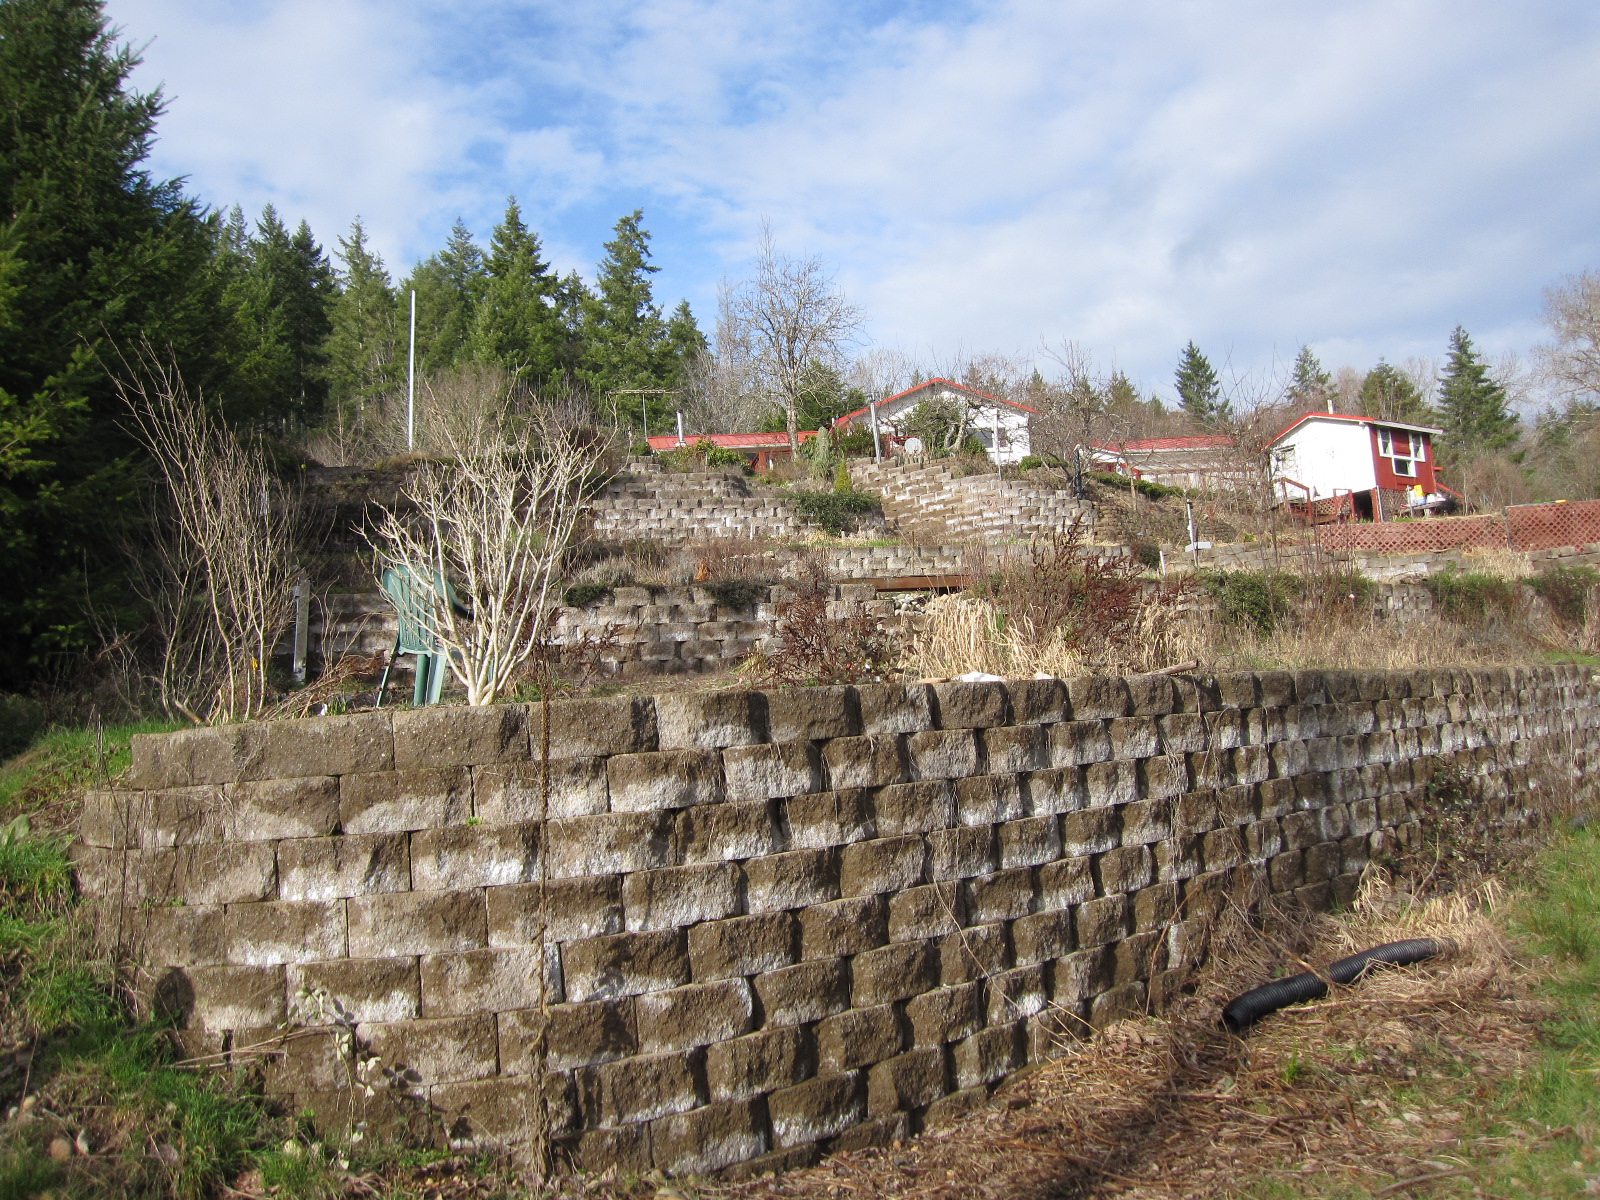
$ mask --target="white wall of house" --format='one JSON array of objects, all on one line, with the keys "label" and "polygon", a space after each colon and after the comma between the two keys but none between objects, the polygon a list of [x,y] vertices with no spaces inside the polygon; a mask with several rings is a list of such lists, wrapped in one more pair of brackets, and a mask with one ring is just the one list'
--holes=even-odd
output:
[{"label": "white wall of house", "polygon": [[[1340,492],[1364,491],[1377,486],[1370,429],[1366,424],[1348,421],[1310,419],[1302,423],[1273,448],[1274,475],[1289,478],[1312,489],[1312,499],[1322,499]],[[1291,499],[1303,498],[1301,489],[1280,485],[1280,493]]]},{"label": "white wall of house", "polygon": [[[969,405],[971,434],[982,444],[992,460],[1003,466],[1013,465],[1031,453],[1030,412],[1004,404],[989,403],[959,391],[937,386],[877,407],[877,418],[881,428],[887,431],[897,431],[900,424],[923,401],[938,398],[946,398]],[[870,413],[856,419],[860,427],[870,428]],[[995,453],[994,445],[998,419],[999,453]]]}]

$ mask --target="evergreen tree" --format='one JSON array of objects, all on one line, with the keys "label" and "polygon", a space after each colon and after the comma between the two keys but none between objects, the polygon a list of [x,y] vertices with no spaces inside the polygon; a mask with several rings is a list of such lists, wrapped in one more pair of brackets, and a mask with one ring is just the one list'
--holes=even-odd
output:
[{"label": "evergreen tree", "polygon": [[[623,390],[669,388],[676,372],[666,340],[666,330],[659,307],[654,303],[649,276],[660,269],[650,263],[649,234],[642,226],[642,210],[636,210],[616,222],[613,239],[605,244],[606,255],[598,266],[595,293],[585,303],[583,376],[598,401],[609,407],[607,394]],[[643,406],[649,411],[651,428],[670,419],[674,397],[663,395],[645,396]],[[640,410],[641,404],[633,397],[619,407],[624,414]]]},{"label": "evergreen tree", "polygon": [[1410,378],[1381,359],[1379,364],[1364,376],[1359,395],[1359,401],[1362,415],[1379,419],[1414,424],[1429,424],[1437,417]]},{"label": "evergreen tree", "polygon": [[573,364],[573,336],[563,322],[556,295],[562,285],[542,258],[539,238],[523,224],[516,198],[511,196],[502,222],[494,231],[485,265],[486,277],[472,332],[472,355],[477,361],[504,366],[516,380],[540,387],[563,376]]},{"label": "evergreen tree", "polygon": [[312,421],[320,417],[327,397],[326,344],[331,328],[329,311],[336,289],[333,270],[304,220],[291,235],[270,204],[264,210],[254,235],[241,238],[238,223],[231,218],[222,243],[222,259],[230,276],[224,300],[232,321],[232,378],[225,401],[230,417],[239,423],[268,424]]},{"label": "evergreen tree", "polygon": [[358,420],[364,409],[404,380],[405,346],[396,295],[381,257],[369,247],[360,217],[355,218],[348,238],[340,238],[339,290],[328,311],[331,329],[326,345],[330,401],[342,423]]},{"label": "evergreen tree", "polygon": [[[1108,411],[1119,414],[1129,411],[1140,402],[1138,391],[1131,381],[1122,370],[1118,369],[1113,371],[1106,387],[1106,403]],[[1159,406],[1159,399],[1152,402]]]},{"label": "evergreen tree", "polygon": [[175,181],[157,181],[141,168],[163,103],[158,92],[139,94],[124,88],[138,57],[114,39],[98,0],[5,0],[0,5],[0,548],[5,564],[0,589],[0,691],[22,687],[58,659],[91,643],[86,599],[104,616],[125,612],[115,541],[133,511],[136,452],[108,373],[147,343],[176,363],[194,387],[212,388],[220,382],[219,287],[213,257],[221,222],[209,221]]},{"label": "evergreen tree", "polygon": [[417,321],[417,369],[420,375],[448,369],[470,357],[472,335],[480,302],[487,286],[487,273],[482,253],[462,220],[457,217],[445,248],[416,266],[402,289],[402,296],[411,289],[416,291]]},{"label": "evergreen tree", "polygon": [[1480,360],[1465,329],[1458,325],[1451,337],[1448,363],[1440,382],[1440,416],[1454,450],[1463,453],[1501,449],[1515,441],[1518,433],[1518,418],[1508,410],[1505,389],[1490,376],[1487,366]]},{"label": "evergreen tree", "polygon": [[1231,418],[1231,404],[1222,399],[1220,385],[1213,367],[1191,340],[1185,347],[1175,377],[1175,384],[1181,407],[1188,416],[1198,424],[1209,427]]},{"label": "evergreen tree", "polygon": [[1310,410],[1325,410],[1333,393],[1332,378],[1308,346],[1302,345],[1296,359],[1286,397],[1289,401]]},{"label": "evergreen tree", "polygon": [[687,300],[680,300],[666,324],[664,353],[668,367],[668,386],[681,389],[685,384],[687,371],[694,361],[709,350],[708,340],[698,326]]}]

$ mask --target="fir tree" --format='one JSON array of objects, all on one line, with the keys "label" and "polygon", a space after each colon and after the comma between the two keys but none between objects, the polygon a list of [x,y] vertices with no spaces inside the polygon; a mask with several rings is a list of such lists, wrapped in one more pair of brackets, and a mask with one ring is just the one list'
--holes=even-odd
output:
[{"label": "fir tree", "polygon": [[1516,440],[1518,433],[1518,418],[1508,410],[1505,389],[1490,376],[1487,365],[1480,360],[1465,329],[1458,325],[1451,337],[1448,363],[1439,384],[1441,421],[1455,451],[1467,454],[1504,448]]},{"label": "fir tree", "polygon": [[1325,370],[1309,346],[1302,345],[1294,363],[1286,398],[1295,405],[1314,410],[1325,410],[1333,393],[1331,375]]},{"label": "fir tree", "polygon": [[1191,339],[1185,348],[1174,378],[1181,408],[1199,425],[1211,427],[1231,417],[1231,405],[1222,399],[1220,386],[1215,370]]},{"label": "fir tree", "polygon": [[[585,304],[583,376],[599,402],[612,392],[669,387],[675,373],[660,308],[654,303],[649,276],[660,269],[650,263],[649,234],[642,226],[642,210],[636,210],[616,222],[613,239],[605,244],[606,255],[598,266],[595,291]],[[674,404],[672,396],[650,395],[644,401],[652,427],[667,420]],[[638,411],[641,405],[631,402],[621,405],[621,412]]]},{"label": "fir tree", "polygon": [[563,322],[555,299],[561,283],[542,258],[539,239],[523,222],[515,197],[510,197],[503,220],[494,231],[485,264],[486,278],[472,333],[472,355],[477,361],[504,366],[516,380],[540,387],[563,376],[572,364],[573,336]]},{"label": "fir tree", "polygon": [[218,324],[219,279],[212,264],[221,222],[208,221],[176,181],[156,181],[141,166],[163,105],[159,93],[138,94],[125,88],[138,56],[116,42],[97,0],[6,0],[0,4],[0,547],[6,564],[0,588],[0,691],[22,687],[61,655],[79,651],[92,641],[85,600],[104,616],[124,613],[128,595],[121,585],[115,541],[132,512],[136,455],[109,372],[147,343],[178,366],[193,387],[215,388],[224,371]]},{"label": "fir tree", "polygon": [[430,373],[449,369],[471,356],[471,340],[479,305],[488,283],[483,255],[463,221],[457,217],[445,248],[416,266],[401,291],[416,291],[417,319],[417,372]]},{"label": "fir tree", "polygon": [[349,237],[340,239],[339,292],[329,308],[331,330],[326,345],[330,401],[342,422],[357,420],[368,406],[403,381],[405,359],[400,314],[395,292],[381,257],[369,247],[360,217],[353,222]]},{"label": "fir tree", "polygon": [[664,352],[668,367],[668,386],[681,389],[685,383],[686,372],[692,363],[709,349],[708,340],[698,326],[687,300],[680,300],[666,324]]},{"label": "fir tree", "polygon": [[1425,399],[1410,378],[1381,359],[1379,364],[1365,375],[1358,398],[1362,415],[1389,421],[1426,425],[1436,419],[1436,415],[1429,407]]}]

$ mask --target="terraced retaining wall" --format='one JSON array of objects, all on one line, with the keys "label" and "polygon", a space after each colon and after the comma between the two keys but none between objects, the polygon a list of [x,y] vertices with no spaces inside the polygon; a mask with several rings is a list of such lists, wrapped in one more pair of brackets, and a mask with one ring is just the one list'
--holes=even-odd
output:
[{"label": "terraced retaining wall", "polygon": [[75,856],[81,888],[100,903],[106,932],[141,962],[140,993],[176,1018],[190,1053],[266,1059],[268,1089],[328,1124],[408,1125],[414,1135],[527,1152],[548,1109],[551,1137],[583,1167],[750,1171],[806,1164],[829,1150],[885,1141],[948,1121],[1066,1036],[1169,999],[1186,983],[1229,896],[1292,895],[1315,907],[1350,897],[1373,856],[1421,842],[1443,796],[1465,797],[1472,817],[1517,831],[1540,820],[1546,797],[1577,785],[1594,744],[1600,688],[1586,669],[1265,674],[708,693],[374,713],[136,738],[132,773],[116,789],[90,795]]}]

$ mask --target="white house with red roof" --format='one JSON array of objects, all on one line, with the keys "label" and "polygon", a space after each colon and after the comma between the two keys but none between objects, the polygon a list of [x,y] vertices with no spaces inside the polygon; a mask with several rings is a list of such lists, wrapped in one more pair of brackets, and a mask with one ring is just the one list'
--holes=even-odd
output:
[{"label": "white house with red roof", "polygon": [[1088,459],[1093,469],[1118,473],[1164,485],[1208,491],[1233,489],[1241,485],[1242,471],[1234,439],[1225,435],[1192,435],[1095,442],[1088,447]]},{"label": "white house with red roof", "polygon": [[1320,511],[1334,506],[1358,519],[1385,520],[1405,510],[1417,511],[1445,505],[1449,491],[1437,477],[1433,442],[1442,429],[1350,414],[1309,412],[1292,423],[1268,443],[1278,493],[1286,500],[1308,502]]},{"label": "white house with red roof", "polygon": [[850,428],[871,429],[875,422],[887,453],[891,448],[915,454],[922,449],[905,431],[905,422],[918,405],[930,400],[952,400],[967,407],[972,434],[999,466],[1013,465],[1031,453],[1031,418],[1038,412],[1031,407],[988,394],[944,378],[934,378],[898,394],[884,398],[837,419],[833,427],[841,432]]},{"label": "white house with red roof", "polygon": [[[659,453],[702,443],[709,443],[723,449],[736,450],[743,454],[756,470],[765,471],[777,460],[791,457],[787,432],[780,432],[732,434],[651,435],[647,440],[653,452]],[[817,436],[817,431],[802,431],[797,436],[802,445]]]}]

